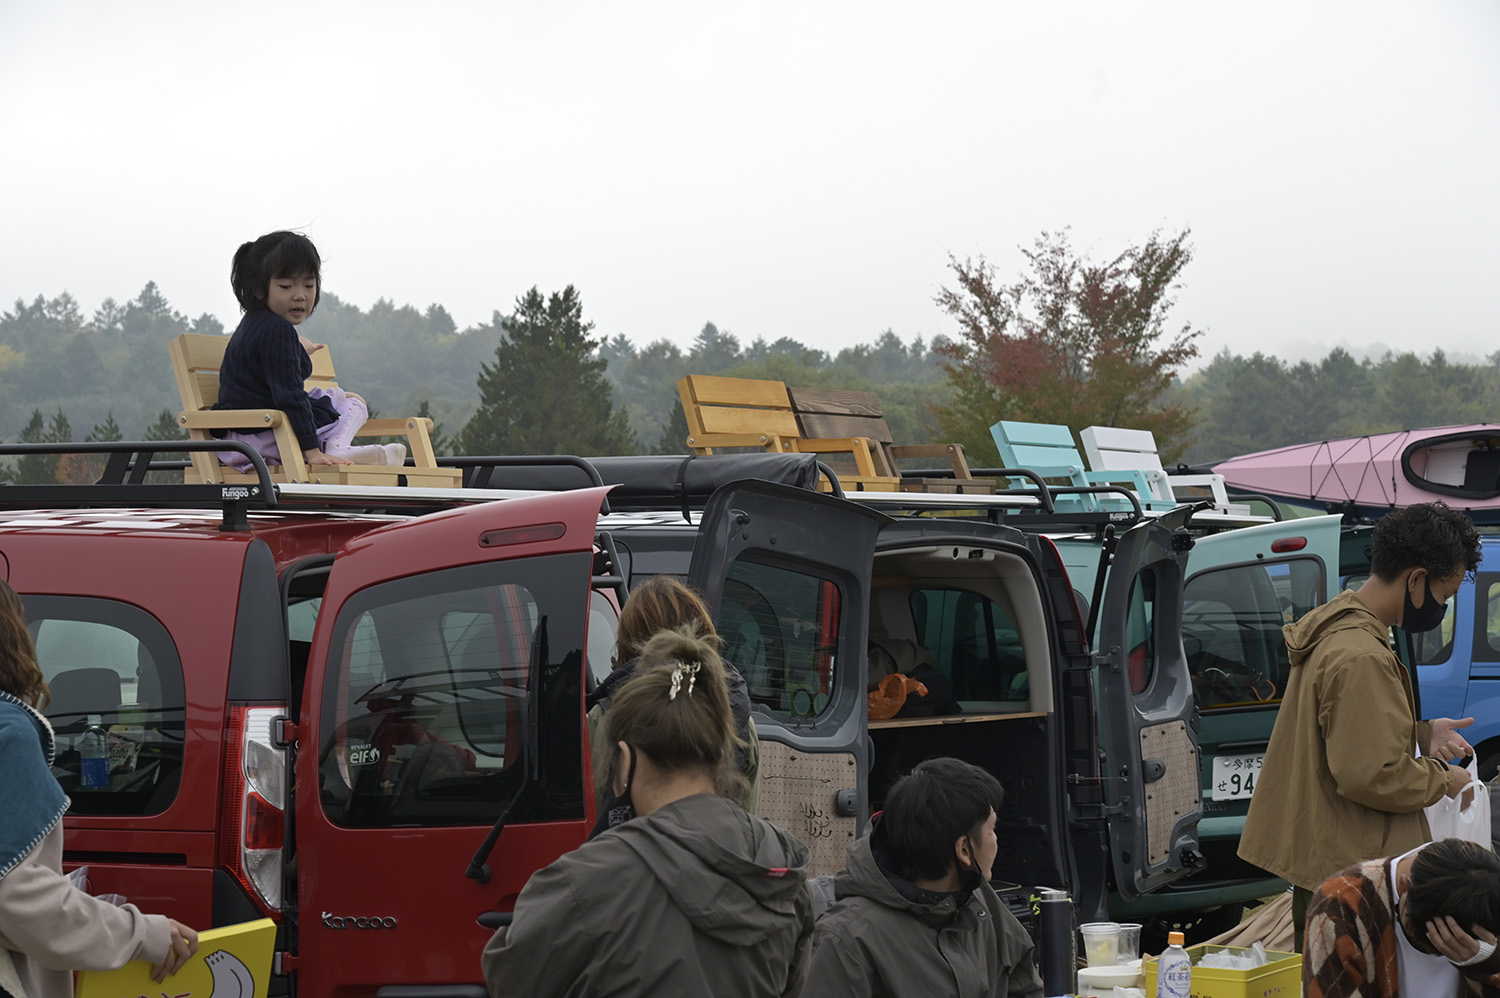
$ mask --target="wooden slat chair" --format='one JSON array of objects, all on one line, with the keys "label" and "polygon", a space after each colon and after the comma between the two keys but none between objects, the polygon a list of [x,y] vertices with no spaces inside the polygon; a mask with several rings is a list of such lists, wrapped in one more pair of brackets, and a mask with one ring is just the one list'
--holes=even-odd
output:
[{"label": "wooden slat chair", "polygon": [[[1134,491],[1143,510],[1166,510],[1176,504],[1156,499],[1144,474],[1136,470],[1091,472],[1085,469],[1069,428],[1062,425],[1002,420],[992,425],[991,432],[1005,466],[1032,470],[1050,483],[1079,487],[1115,485]],[[1122,510],[1130,508],[1129,500],[1122,496],[1081,494],[1057,496],[1055,502],[1059,510]],[[1012,487],[1028,487],[1026,479],[1012,478]]]},{"label": "wooden slat chair", "polygon": [[[430,439],[431,419],[416,417],[367,420],[357,437],[404,436],[415,467],[398,467],[351,465],[307,467],[289,420],[281,410],[212,410],[218,396],[218,372],[228,340],[228,336],[184,333],[169,342],[170,355],[183,406],[177,421],[194,440],[209,440],[214,429],[253,432],[272,430],[283,462],[271,467],[273,481],[295,483],[394,485],[402,475],[410,486],[457,487],[462,479],[460,470],[437,467]],[[256,477],[221,464],[213,453],[192,454],[192,466],[185,477],[188,482],[217,483],[255,482]],[[313,354],[313,373],[305,384],[305,389],[336,387],[337,381],[328,348]]]},{"label": "wooden slat chair", "polygon": [[1143,472],[1156,498],[1164,501],[1183,502],[1211,499],[1217,511],[1242,516],[1249,514],[1249,505],[1229,502],[1224,477],[1216,474],[1171,474],[1166,471],[1160,459],[1153,433],[1148,430],[1101,426],[1090,426],[1079,433],[1091,469],[1096,472],[1136,469]]},{"label": "wooden slat chair", "polygon": [[[871,456],[877,473],[898,479],[901,490],[955,493],[994,493],[993,479],[976,479],[970,474],[962,444],[895,445],[878,396],[871,392],[790,387],[788,391],[803,438],[862,438],[870,441]],[[938,458],[947,462],[953,471],[954,478],[926,478],[902,477],[898,461],[904,458]]]},{"label": "wooden slat chair", "polygon": [[820,455],[841,455],[853,473],[839,473],[840,483],[847,489],[873,491],[897,491],[900,479],[879,469],[870,440],[864,437],[822,438],[811,439],[803,437],[784,382],[776,381],[687,374],[677,384],[689,431],[686,441],[696,454],[709,455],[722,448],[759,448],[772,453],[816,453]]}]

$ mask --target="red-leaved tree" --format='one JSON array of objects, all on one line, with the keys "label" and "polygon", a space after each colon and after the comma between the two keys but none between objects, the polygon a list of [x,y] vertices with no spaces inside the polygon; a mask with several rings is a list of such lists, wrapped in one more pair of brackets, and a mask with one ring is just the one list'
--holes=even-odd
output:
[{"label": "red-leaved tree", "polygon": [[1022,249],[1030,267],[1015,284],[998,284],[993,267],[984,260],[949,259],[958,287],[942,289],[935,302],[959,323],[961,336],[938,347],[955,394],[950,404],[935,409],[945,439],[956,440],[982,459],[999,461],[988,427],[1000,419],[1066,424],[1076,432],[1089,425],[1109,425],[1152,430],[1164,459],[1171,462],[1186,443],[1192,410],[1163,399],[1179,368],[1199,352],[1194,341],[1202,334],[1186,323],[1174,331],[1167,324],[1180,274],[1193,257],[1186,228],[1173,238],[1154,231],[1144,245],[1129,248],[1106,263],[1096,264],[1073,251],[1066,231],[1040,234],[1032,249]]}]

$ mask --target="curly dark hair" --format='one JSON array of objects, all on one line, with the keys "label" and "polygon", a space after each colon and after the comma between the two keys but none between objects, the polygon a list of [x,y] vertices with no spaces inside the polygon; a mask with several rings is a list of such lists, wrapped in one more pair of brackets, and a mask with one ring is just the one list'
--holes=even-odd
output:
[{"label": "curly dark hair", "polygon": [[1467,515],[1439,501],[1414,505],[1393,511],[1378,522],[1372,534],[1370,557],[1372,574],[1385,581],[1393,581],[1410,568],[1423,568],[1432,579],[1446,579],[1461,569],[1466,572],[1476,571],[1481,559],[1480,537],[1477,530]]}]

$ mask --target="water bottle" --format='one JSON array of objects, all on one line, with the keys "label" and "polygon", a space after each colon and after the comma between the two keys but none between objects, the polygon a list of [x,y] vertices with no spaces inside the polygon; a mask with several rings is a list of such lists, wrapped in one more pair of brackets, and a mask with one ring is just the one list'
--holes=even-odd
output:
[{"label": "water bottle", "polygon": [[1045,996],[1068,995],[1074,993],[1076,960],[1075,928],[1073,924],[1073,904],[1065,890],[1040,889],[1036,904],[1040,957],[1039,961]]},{"label": "water bottle", "polygon": [[1191,961],[1184,948],[1184,933],[1175,931],[1168,934],[1168,946],[1161,954],[1158,961],[1157,990],[1157,998],[1190,998],[1191,990]]},{"label": "water bottle", "polygon": [[106,790],[110,787],[107,733],[102,728],[100,715],[88,715],[88,725],[81,737],[79,745],[81,762],[80,775],[80,788],[85,789],[97,789]]}]

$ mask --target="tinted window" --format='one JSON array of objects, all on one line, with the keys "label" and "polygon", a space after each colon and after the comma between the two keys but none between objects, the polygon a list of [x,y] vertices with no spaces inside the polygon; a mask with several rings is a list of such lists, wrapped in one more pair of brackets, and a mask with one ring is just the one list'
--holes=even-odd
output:
[{"label": "tinted window", "polygon": [[1260,562],[1202,572],[1192,577],[1185,586],[1182,634],[1197,701],[1201,709],[1280,701],[1291,668],[1281,627],[1298,619],[1322,601],[1324,569],[1317,560],[1305,558],[1273,563]]},{"label": "tinted window", "polygon": [[324,810],[335,823],[352,826],[491,823],[522,784],[523,761],[533,752],[539,780],[510,815],[510,822],[582,817],[581,705],[584,664],[584,631],[589,555],[581,554],[490,563],[386,583],[358,594],[341,609],[334,631],[326,680],[320,767]]},{"label": "tinted window", "polygon": [[955,697],[961,701],[1023,701],[1029,696],[1025,658],[1017,626],[1003,608],[982,594],[958,589],[924,589],[912,592],[910,603],[919,643],[931,651],[935,666],[952,680]]},{"label": "tinted window", "polygon": [[[40,664],[53,696],[45,711],[56,732],[57,752],[53,772],[72,801],[71,813],[90,815],[142,815],[163,812],[176,796],[183,756],[185,703],[182,667],[174,645],[162,624],[137,607],[102,599],[33,596],[23,597]],[[87,728],[96,716],[108,754],[108,779],[84,786],[81,762]]]},{"label": "tinted window", "polygon": [[1156,579],[1151,569],[1144,569],[1132,580],[1128,609],[1126,634],[1127,646],[1126,662],[1132,692],[1138,694],[1146,690],[1155,671],[1157,642],[1154,632],[1154,607]]},{"label": "tinted window", "polygon": [[763,565],[743,560],[734,563],[727,577],[717,625],[723,642],[725,659],[745,676],[753,702],[782,717],[810,717],[821,713],[829,704],[834,687],[841,593],[833,582],[806,571]]},{"label": "tinted window", "polygon": [[608,676],[612,669],[614,651],[619,622],[614,606],[604,594],[594,590],[590,596],[589,618],[587,640],[587,661],[591,683],[598,683]]}]

